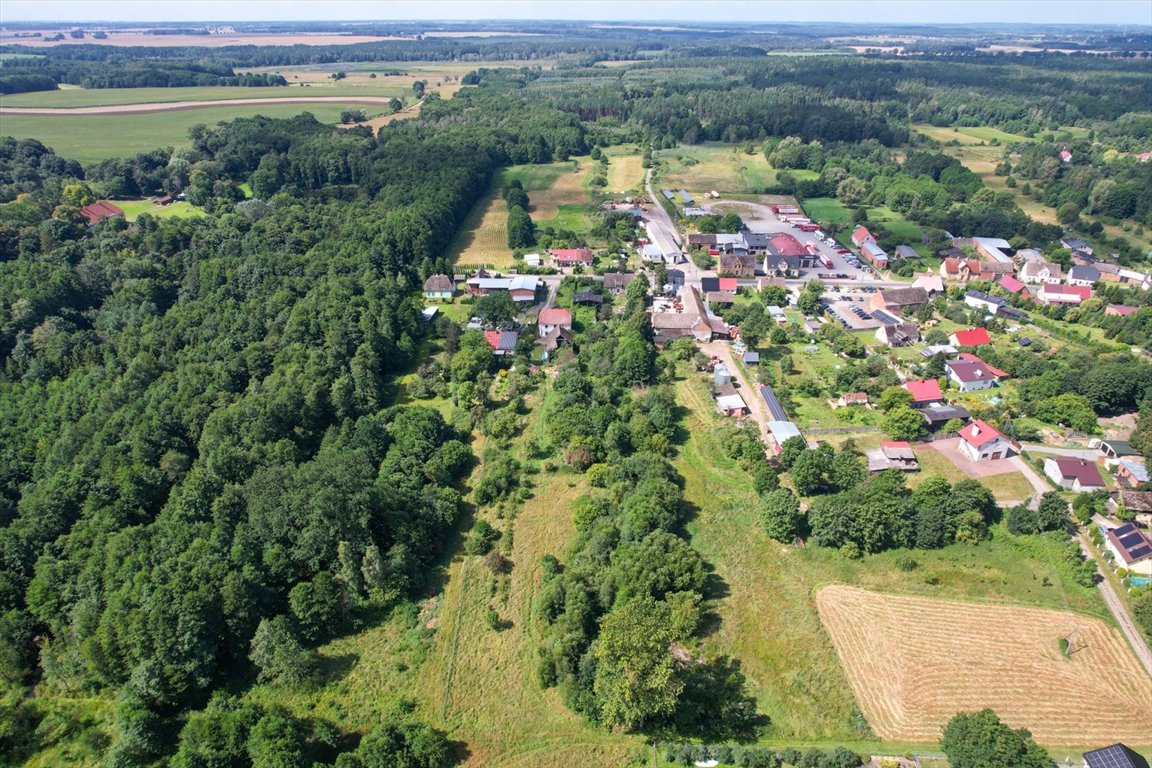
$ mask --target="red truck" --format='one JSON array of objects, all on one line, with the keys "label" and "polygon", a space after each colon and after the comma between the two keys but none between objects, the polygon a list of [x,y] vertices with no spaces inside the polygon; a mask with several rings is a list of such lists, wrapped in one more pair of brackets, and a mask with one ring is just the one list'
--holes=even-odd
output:
[{"label": "red truck", "polygon": [[799,229],[804,232],[814,232],[819,231],[820,225],[816,224],[808,223],[806,224],[800,224],[798,228]]}]

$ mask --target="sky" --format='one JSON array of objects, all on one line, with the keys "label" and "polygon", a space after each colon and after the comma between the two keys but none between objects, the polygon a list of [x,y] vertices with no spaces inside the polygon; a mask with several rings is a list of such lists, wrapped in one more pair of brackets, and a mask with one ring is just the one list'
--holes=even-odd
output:
[{"label": "sky", "polygon": [[1152,30],[1152,0],[418,0],[161,0],[1,0],[0,23],[23,21],[120,21],[401,20],[570,19],[600,21],[758,21],[762,22],[821,21],[893,23],[1031,23],[1147,25]]}]

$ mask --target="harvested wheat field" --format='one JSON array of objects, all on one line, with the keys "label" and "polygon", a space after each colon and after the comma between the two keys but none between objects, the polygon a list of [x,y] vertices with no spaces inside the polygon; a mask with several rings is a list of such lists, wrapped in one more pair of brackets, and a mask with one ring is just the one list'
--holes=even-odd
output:
[{"label": "harvested wheat field", "polygon": [[[881,594],[836,584],[819,590],[816,604],[862,710],[875,733],[884,739],[926,743],[939,739],[943,726],[955,713],[991,707],[1011,726],[1028,728],[1039,743],[1047,747],[1113,743],[1118,740],[1144,746],[1152,739],[1152,683],[1119,632],[1098,620],[1069,612]],[[1074,652],[1065,658],[1059,642],[1075,630]]]}]

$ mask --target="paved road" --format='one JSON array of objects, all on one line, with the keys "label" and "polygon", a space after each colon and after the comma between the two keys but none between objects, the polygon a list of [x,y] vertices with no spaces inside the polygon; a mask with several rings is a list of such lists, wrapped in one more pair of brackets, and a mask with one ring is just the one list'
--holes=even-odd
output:
[{"label": "paved road", "polygon": [[1062,448],[1038,444],[1022,444],[1023,449],[1030,452],[1056,455],[1069,457],[1080,458],[1094,462],[1099,455],[1099,451],[1095,449],[1080,449]]},{"label": "paved road", "polygon": [[[652,169],[649,169],[645,179],[646,190],[653,203],[651,210],[646,213],[645,219],[650,225],[649,229],[655,242],[666,255],[685,252],[680,243],[677,229],[667,212],[659,202],[652,185]],[[686,284],[699,287],[701,276],[715,276],[715,272],[702,271],[687,257],[684,263],[674,265],[674,268],[684,271]]]},{"label": "paved road", "polygon": [[[1142,634],[1134,623],[1124,603],[1118,595],[1109,580],[1100,575],[1097,585],[1098,590],[1136,655],[1148,674],[1152,678],[1152,651]],[[1094,559],[1093,554],[1083,533],[1079,533],[1076,538],[1084,555],[1089,559]]]}]

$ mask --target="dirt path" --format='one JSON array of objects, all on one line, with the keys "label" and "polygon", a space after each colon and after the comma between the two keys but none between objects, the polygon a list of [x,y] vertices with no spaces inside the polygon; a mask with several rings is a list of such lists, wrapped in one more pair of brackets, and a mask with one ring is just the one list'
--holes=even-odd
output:
[{"label": "dirt path", "polygon": [[[1102,575],[1097,584],[1097,588],[1136,656],[1148,674],[1152,677],[1152,650],[1139,630],[1134,623],[1125,605],[1114,589],[1110,581]],[[1084,555],[1090,560],[1095,558],[1085,538],[1083,533],[1077,533],[1077,540]]]},{"label": "dirt path", "polygon": [[723,362],[731,374],[738,388],[739,393],[749,407],[752,417],[760,427],[761,436],[767,441],[769,437],[768,423],[772,418],[767,409],[767,405],[756,386],[745,377],[743,369],[737,366],[732,355],[731,345],[727,342],[713,341],[699,345],[700,351],[710,357],[714,356]]},{"label": "dirt path", "polygon": [[369,104],[386,106],[392,101],[392,97],[358,96],[332,97],[282,97],[163,102],[64,108],[0,107],[0,115],[79,116],[137,114],[151,114],[163,112],[215,107],[272,105],[283,104]]},{"label": "dirt path", "polygon": [[1042,477],[1020,456],[1015,456],[1007,460],[1014,464],[1029,482],[1032,486],[1035,492],[1029,503],[1029,508],[1035,510],[1039,508],[1040,499],[1043,495],[1052,489],[1046,480]]}]

